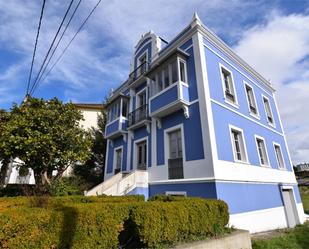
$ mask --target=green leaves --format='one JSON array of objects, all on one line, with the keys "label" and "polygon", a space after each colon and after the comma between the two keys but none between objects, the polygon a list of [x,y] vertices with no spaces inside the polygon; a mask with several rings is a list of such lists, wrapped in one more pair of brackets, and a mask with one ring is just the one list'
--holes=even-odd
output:
[{"label": "green leaves", "polygon": [[51,171],[57,170],[59,175],[67,168],[69,164],[76,162],[85,162],[90,156],[90,149],[92,145],[92,139],[90,133],[82,129],[79,124],[83,117],[81,113],[71,103],[65,104],[56,98],[46,101],[42,99],[31,98],[19,106],[14,103],[9,114],[0,110],[0,120],[1,124],[0,131],[0,154],[4,157],[20,158],[25,164],[25,167],[32,168],[36,176],[36,180],[40,181],[41,176],[47,171],[48,177],[52,177]]}]

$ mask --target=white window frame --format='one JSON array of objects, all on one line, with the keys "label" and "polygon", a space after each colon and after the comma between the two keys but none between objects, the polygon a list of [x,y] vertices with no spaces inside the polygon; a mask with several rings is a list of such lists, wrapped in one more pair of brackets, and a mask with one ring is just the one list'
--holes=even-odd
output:
[{"label": "white window frame", "polygon": [[136,104],[135,109],[136,109],[140,107],[141,107],[140,102],[140,96],[145,90],[146,96],[146,104],[148,104],[148,94],[147,85],[146,87],[142,89],[138,92],[136,93],[135,98],[136,96],[136,101],[135,106]]},{"label": "white window frame", "polygon": [[[278,167],[278,169],[283,170],[287,169],[286,168],[285,162],[283,154],[281,145],[279,143],[273,142],[273,146],[274,150],[277,163]],[[280,163],[278,159],[276,150],[276,146],[278,146],[279,147],[282,160],[282,162],[283,166],[281,167],[280,168]]]},{"label": "white window frame", "polygon": [[116,167],[116,159],[117,155],[116,151],[120,150],[121,148],[121,160],[120,171],[122,171],[123,163],[123,159],[124,155],[123,150],[123,145],[119,146],[114,148],[113,163],[113,171],[112,173],[114,174]]},{"label": "white window frame", "polygon": [[[244,132],[242,129],[232,125],[229,125],[230,136],[232,148],[232,151],[234,159],[235,162],[247,164],[249,163],[249,159],[248,157],[246,143],[245,139]],[[245,157],[245,160],[241,160],[237,159],[236,150],[234,142],[233,132],[232,131],[234,130],[241,133],[242,141],[243,145],[243,149],[244,151],[242,153],[242,157]]]},{"label": "white window frame", "polygon": [[170,152],[170,148],[169,133],[180,129],[181,130],[182,142],[182,152],[183,164],[186,160],[185,142],[185,140],[183,124],[181,124],[165,129],[164,132],[164,157],[165,165],[168,165],[169,154]]},{"label": "white window frame", "polygon": [[142,142],[146,141],[146,170],[148,169],[149,165],[149,146],[148,137],[149,136],[138,139],[134,141],[133,152],[133,163],[135,171],[137,169],[138,159],[138,154],[137,145]]},{"label": "white window frame", "polygon": [[[232,71],[230,70],[226,67],[220,63],[219,62],[219,66],[220,72],[219,70],[222,86],[224,99],[226,103],[227,103],[238,109],[239,109],[239,107],[237,95]],[[225,90],[226,90],[225,84],[222,72],[222,69],[230,73],[234,95],[234,102],[233,102],[226,97],[226,94]]]},{"label": "white window frame", "polygon": [[146,55],[146,63],[148,60],[148,49],[146,49],[141,55],[137,57],[137,64],[136,68],[137,68],[141,65],[140,60],[142,57]]},{"label": "white window frame", "polygon": [[[269,125],[275,128],[275,121],[271,105],[269,99],[269,98],[262,94],[262,100],[263,104],[266,117],[266,120]],[[266,106],[264,100],[265,99],[266,99],[269,105],[270,112],[273,122],[269,122],[268,120],[268,116]]]},{"label": "white window frame", "polygon": [[[254,90],[254,89],[248,82],[244,81],[243,81],[244,83],[244,87],[247,101],[249,112],[250,115],[258,119],[260,119],[259,114],[258,106],[257,105],[256,96]],[[256,114],[251,111],[250,107],[250,103],[249,98],[247,92],[247,88],[245,87],[249,87],[251,90],[253,95],[255,108],[256,108]]]},{"label": "white window frame", "polygon": [[[179,57],[177,57],[178,69],[178,81],[182,82],[186,84],[188,84],[187,69],[187,64],[185,60]],[[184,65],[184,71],[185,81],[181,81],[180,65],[180,63],[181,61]]]},{"label": "white window frame", "polygon": [[[264,137],[258,136],[260,135],[254,135],[255,139],[256,147],[259,159],[260,166],[266,167],[270,167],[270,163],[268,154],[267,145],[265,140]],[[259,150],[258,145],[258,140],[259,140],[263,141],[265,150],[265,154],[266,158],[265,158],[267,163],[266,164],[262,164]]]}]

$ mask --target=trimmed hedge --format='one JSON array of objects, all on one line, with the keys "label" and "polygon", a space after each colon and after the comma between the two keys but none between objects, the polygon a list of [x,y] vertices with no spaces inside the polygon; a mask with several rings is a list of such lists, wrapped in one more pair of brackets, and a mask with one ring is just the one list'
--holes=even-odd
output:
[{"label": "trimmed hedge", "polygon": [[180,241],[215,235],[221,233],[228,222],[228,211],[227,206],[223,201],[192,198],[179,198],[169,201],[160,200],[144,202],[143,197],[137,196],[113,197],[62,197],[50,198],[50,202],[46,208],[31,207],[29,200],[25,198],[0,198],[0,248],[109,248],[118,248],[120,242],[123,247],[129,246],[133,238],[139,246],[148,247],[157,247],[163,244],[170,245]]},{"label": "trimmed hedge", "polygon": [[209,237],[221,234],[227,224],[229,219],[228,208],[225,202],[218,200],[209,200],[193,198],[176,198],[175,201],[158,201],[145,203],[145,205],[138,206],[132,210],[131,217],[133,224],[135,224],[135,231],[143,244],[148,247],[155,247],[162,244],[173,244],[177,242],[197,239],[195,238]]}]

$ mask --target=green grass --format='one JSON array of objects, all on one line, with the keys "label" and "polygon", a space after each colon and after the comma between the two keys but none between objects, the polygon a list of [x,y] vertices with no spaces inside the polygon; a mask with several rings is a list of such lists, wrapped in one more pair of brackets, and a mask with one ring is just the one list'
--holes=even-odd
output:
[{"label": "green grass", "polygon": [[261,239],[257,240],[253,239],[252,242],[252,248],[255,249],[308,249],[309,247],[309,224],[308,222],[303,225],[300,225],[293,229],[289,229],[283,230],[281,234],[279,236],[269,239]]},{"label": "green grass", "polygon": [[309,187],[300,187],[300,190],[302,201],[304,208],[305,213],[309,214]]},{"label": "green grass", "polygon": [[[304,223],[306,224],[300,225],[293,229],[288,229],[282,230],[278,233],[279,235],[269,239],[252,239],[252,248],[255,249],[309,249],[309,222]],[[300,190],[302,200],[305,212],[309,215],[309,187],[301,187]]]}]

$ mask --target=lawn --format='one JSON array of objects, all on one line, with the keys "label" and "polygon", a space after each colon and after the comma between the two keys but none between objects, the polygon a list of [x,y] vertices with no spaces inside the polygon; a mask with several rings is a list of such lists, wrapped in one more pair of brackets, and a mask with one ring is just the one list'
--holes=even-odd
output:
[{"label": "lawn", "polygon": [[300,187],[300,190],[303,204],[305,212],[305,213],[309,214],[309,187]]},{"label": "lawn", "polygon": [[[269,239],[252,239],[252,248],[255,249],[309,249],[309,222],[307,222],[303,225],[300,225],[293,229],[286,229],[280,230],[275,232],[276,235]],[[309,214],[309,187],[301,187],[300,190],[305,212]]]}]

